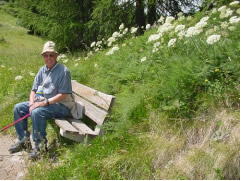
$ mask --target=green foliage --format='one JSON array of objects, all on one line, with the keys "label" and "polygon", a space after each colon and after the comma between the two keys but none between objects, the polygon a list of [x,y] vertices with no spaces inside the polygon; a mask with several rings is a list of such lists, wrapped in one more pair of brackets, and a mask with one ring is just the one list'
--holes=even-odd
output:
[{"label": "green foliage", "polygon": [[95,40],[100,40],[103,38],[107,38],[112,35],[113,32],[118,30],[119,25],[123,23],[128,27],[129,27],[134,24],[133,23],[132,16],[134,12],[134,6],[133,2],[127,1],[120,4],[115,0],[103,0],[99,1],[95,1],[93,12],[91,16],[92,18],[88,24],[89,24],[89,28],[94,32],[95,32]]},{"label": "green foliage", "polygon": [[[225,174],[227,178],[238,178],[236,169],[234,177],[229,170],[239,167],[235,164],[239,152],[229,153],[228,148],[219,155],[229,156],[223,165],[216,164],[221,160],[210,153],[220,152],[221,144],[231,145],[224,143],[218,143],[220,147],[209,148],[209,140],[205,145],[212,151],[193,150],[188,147],[201,145],[192,145],[189,137],[182,141],[174,139],[187,136],[192,126],[199,118],[200,112],[208,112],[210,108],[219,110],[227,108],[239,112],[240,50],[240,23],[232,25],[234,30],[221,29],[221,22],[230,20],[228,18],[220,19],[218,13],[214,14],[207,12],[199,12],[190,20],[174,21],[175,26],[179,24],[185,24],[187,28],[193,26],[203,17],[209,15],[208,25],[203,28],[203,32],[196,36],[180,38],[174,30],[163,34],[159,41],[158,52],[153,52],[154,42],[147,42],[150,36],[158,31],[156,27],[146,31],[144,35],[137,37],[130,35],[128,39],[114,43],[119,49],[110,55],[105,55],[110,49],[89,54],[88,58],[83,56],[84,52],[77,55],[66,54],[70,58],[65,65],[71,70],[72,78],[84,84],[109,94],[116,95],[116,100],[113,109],[104,126],[107,132],[105,136],[94,139],[90,145],[84,144],[73,144],[64,145],[67,141],[56,137],[58,145],[55,149],[59,156],[57,160],[58,164],[51,163],[51,159],[45,158],[31,167],[27,178],[32,179],[143,179],[163,179],[168,178],[173,179],[207,179],[211,174],[218,178]],[[0,68],[0,108],[3,113],[0,118],[7,118],[7,122],[11,122],[13,105],[17,102],[26,100],[33,80],[28,75],[29,71],[37,72],[42,63],[37,55],[41,50],[42,42],[39,38],[27,36],[25,30],[20,29],[16,33],[16,24],[6,24],[2,23],[0,35],[5,40],[0,43],[0,65],[4,64],[5,68]],[[80,28],[84,28],[74,21],[70,23],[63,17],[75,17],[76,13],[63,12],[58,19],[58,14],[47,10],[58,7],[55,0],[50,6],[43,5],[48,1],[43,1],[37,9],[27,6],[32,11],[37,11],[42,8],[46,7],[46,13],[52,24],[50,29],[40,29],[45,22],[40,19],[46,16],[40,13],[35,14],[23,12],[22,16],[26,13],[26,22],[33,14],[36,22],[43,24],[33,29],[50,34],[55,31],[52,35],[59,40],[60,48],[72,50],[65,44],[75,44],[76,32]],[[186,173],[181,168],[177,168],[174,164],[170,164],[172,169],[165,168],[171,160],[185,149],[189,149],[185,158],[193,167],[193,171]],[[215,33],[222,34],[221,39],[212,45],[208,44],[206,32],[216,26],[220,27]],[[118,21],[109,32],[102,30],[103,34],[110,33],[119,27]],[[75,8],[71,2],[68,6],[61,0],[59,7],[68,7]],[[12,67],[27,67],[23,70],[6,71]],[[28,78],[19,81],[13,80],[18,74]],[[212,128],[213,118],[205,121],[206,126]],[[169,41],[174,38],[178,38],[174,46],[168,46]],[[109,7],[116,5],[109,2],[99,1]],[[204,140],[208,140],[211,134],[209,128],[207,134]],[[99,18],[106,22],[103,17],[95,17],[97,22]],[[73,39],[66,39],[69,34]],[[94,25],[87,24],[94,29]],[[235,11],[233,15],[239,16]],[[194,135],[199,134],[198,129]],[[213,170],[218,165],[218,170]],[[228,160],[232,160],[228,166]],[[63,59],[58,62],[64,63]]]},{"label": "green foliage", "polygon": [[49,39],[55,41],[58,45],[59,51],[68,51],[73,50],[79,48],[85,48],[86,44],[90,42],[90,38],[92,38],[87,30],[87,19],[91,12],[89,8],[89,1],[53,1],[45,0],[41,1],[35,0],[17,0],[11,4],[17,11],[17,15],[19,19],[19,24],[29,29],[32,34],[40,35],[45,39]]}]

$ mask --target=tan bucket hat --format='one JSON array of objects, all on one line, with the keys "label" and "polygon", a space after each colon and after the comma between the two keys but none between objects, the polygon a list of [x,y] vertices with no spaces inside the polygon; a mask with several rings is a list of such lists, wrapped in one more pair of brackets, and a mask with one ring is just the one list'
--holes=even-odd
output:
[{"label": "tan bucket hat", "polygon": [[41,54],[41,55],[45,53],[46,52],[53,52],[58,54],[57,50],[56,52],[56,47],[54,42],[52,41],[48,41],[44,44],[43,49],[43,50]]}]

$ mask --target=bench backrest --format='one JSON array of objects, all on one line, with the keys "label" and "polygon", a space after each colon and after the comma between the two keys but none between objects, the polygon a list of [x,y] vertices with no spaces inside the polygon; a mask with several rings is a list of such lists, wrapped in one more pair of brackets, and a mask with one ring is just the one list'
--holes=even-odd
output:
[{"label": "bench backrest", "polygon": [[111,95],[106,94],[81,84],[74,80],[72,80],[72,90],[75,96],[75,100],[76,102],[80,101],[84,104],[85,108],[85,115],[98,124],[97,125],[95,132],[96,130],[98,132],[99,127],[98,126],[101,126],[103,123],[114,101],[115,97]]}]

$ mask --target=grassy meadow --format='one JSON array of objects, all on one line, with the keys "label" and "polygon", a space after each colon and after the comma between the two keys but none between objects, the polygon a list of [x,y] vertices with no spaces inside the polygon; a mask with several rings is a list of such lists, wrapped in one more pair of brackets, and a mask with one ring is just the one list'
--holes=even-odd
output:
[{"label": "grassy meadow", "polygon": [[[30,169],[26,179],[93,179],[123,179],[127,180],[150,179],[240,179],[240,78],[240,19],[239,4],[233,5],[228,4],[209,11],[197,12],[194,17],[184,17],[180,15],[176,21],[170,18],[162,20],[156,25],[145,31],[144,35],[137,36],[129,31],[122,37],[116,39],[109,48],[100,48],[94,45],[86,52],[67,53],[58,60],[69,68],[73,79],[103,92],[117,96],[111,114],[105,124],[106,134],[93,140],[90,144],[79,144],[60,137],[55,125],[49,122],[48,129],[48,136],[50,144],[50,154],[35,162],[26,162]],[[17,25],[17,19],[9,15],[4,11],[4,7],[0,7],[0,127],[12,122],[13,117],[12,110],[15,103],[27,100],[35,74],[44,63],[40,55],[44,40],[35,36],[28,35],[26,30]],[[14,134],[14,128],[10,128],[6,133]]]}]

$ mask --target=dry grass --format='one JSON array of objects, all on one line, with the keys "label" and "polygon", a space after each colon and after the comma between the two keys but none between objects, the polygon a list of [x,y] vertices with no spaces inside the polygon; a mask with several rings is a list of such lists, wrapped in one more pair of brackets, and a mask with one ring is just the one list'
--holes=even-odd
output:
[{"label": "dry grass", "polygon": [[[197,120],[191,128],[185,130],[183,135],[174,134],[170,136],[170,131],[159,133],[162,138],[169,137],[168,141],[161,141],[160,137],[157,145],[153,145],[152,149],[156,149],[156,157],[153,163],[154,167],[160,170],[155,173],[155,179],[230,179],[239,179],[240,170],[239,172],[240,164],[239,165],[240,156],[240,150],[239,152],[240,144],[240,125],[238,112],[229,112],[226,110],[221,111],[214,111],[208,116],[202,116],[203,119]],[[158,130],[156,126],[154,130]],[[153,114],[152,119],[154,120]],[[184,137],[185,141],[182,140]]]}]

